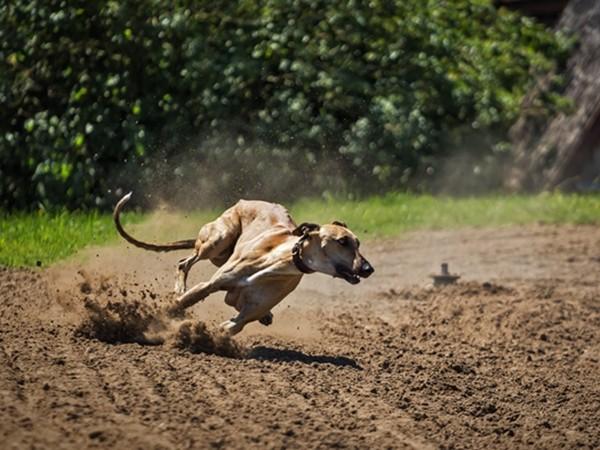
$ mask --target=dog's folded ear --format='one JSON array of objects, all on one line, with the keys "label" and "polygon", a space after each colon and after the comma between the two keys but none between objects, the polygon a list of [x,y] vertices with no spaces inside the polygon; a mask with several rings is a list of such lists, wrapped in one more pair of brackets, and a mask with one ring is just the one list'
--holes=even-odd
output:
[{"label": "dog's folded ear", "polygon": [[338,220],[332,222],[333,226],[334,225],[340,226],[344,228],[348,228],[347,224],[345,222],[337,221]]},{"label": "dog's folded ear", "polygon": [[312,223],[301,223],[292,233],[293,235],[298,236],[302,236],[310,232],[315,231],[320,229],[320,225]]}]

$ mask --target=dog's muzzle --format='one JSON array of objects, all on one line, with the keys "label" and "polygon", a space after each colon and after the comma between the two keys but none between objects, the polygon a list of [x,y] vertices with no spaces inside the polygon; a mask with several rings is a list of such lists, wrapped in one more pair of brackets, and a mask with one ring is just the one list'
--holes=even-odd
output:
[{"label": "dog's muzzle", "polygon": [[374,268],[365,260],[364,260],[360,267],[360,269],[356,272],[344,266],[340,265],[336,265],[336,276],[344,279],[351,284],[357,284],[360,282],[360,278],[367,278],[374,272]]}]

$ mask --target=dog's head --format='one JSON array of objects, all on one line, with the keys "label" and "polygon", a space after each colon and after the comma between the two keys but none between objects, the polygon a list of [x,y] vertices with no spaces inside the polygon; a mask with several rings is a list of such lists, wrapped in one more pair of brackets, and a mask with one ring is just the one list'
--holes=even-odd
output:
[{"label": "dog's head", "polygon": [[375,271],[372,266],[362,255],[359,250],[360,244],[359,240],[343,222],[334,221],[330,224],[321,225],[304,223],[297,227],[293,234],[300,236],[306,235],[307,244],[305,244],[303,251],[303,257],[313,270],[341,278],[352,284],[360,283],[360,278],[367,278]]}]

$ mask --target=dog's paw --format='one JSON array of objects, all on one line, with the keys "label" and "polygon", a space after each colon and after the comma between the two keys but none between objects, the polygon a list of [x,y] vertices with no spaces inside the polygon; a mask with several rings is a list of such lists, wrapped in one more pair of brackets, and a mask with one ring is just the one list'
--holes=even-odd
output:
[{"label": "dog's paw", "polygon": [[226,333],[231,336],[238,333],[243,327],[239,324],[235,322],[232,320],[228,320],[220,324],[220,328]]},{"label": "dog's paw", "polygon": [[273,314],[270,312],[258,320],[260,321],[258,322],[265,326],[270,326],[273,322]]},{"label": "dog's paw", "polygon": [[174,291],[176,294],[181,295],[185,293],[186,288],[184,284],[181,281],[177,280],[175,284]]}]

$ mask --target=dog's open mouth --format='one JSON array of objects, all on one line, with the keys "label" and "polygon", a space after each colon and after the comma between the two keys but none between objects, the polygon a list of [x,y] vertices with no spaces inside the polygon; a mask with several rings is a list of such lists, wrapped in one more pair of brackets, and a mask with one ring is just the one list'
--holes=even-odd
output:
[{"label": "dog's open mouth", "polygon": [[360,279],[358,275],[356,274],[351,270],[343,266],[339,265],[336,268],[337,276],[344,279],[351,284],[356,284],[360,283]]}]

